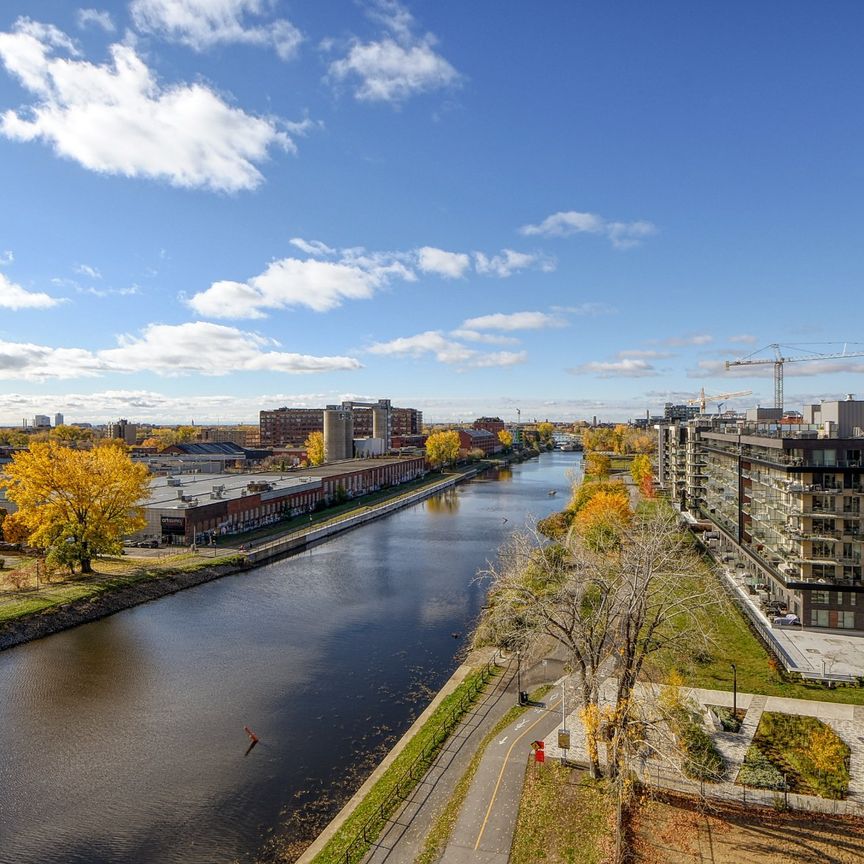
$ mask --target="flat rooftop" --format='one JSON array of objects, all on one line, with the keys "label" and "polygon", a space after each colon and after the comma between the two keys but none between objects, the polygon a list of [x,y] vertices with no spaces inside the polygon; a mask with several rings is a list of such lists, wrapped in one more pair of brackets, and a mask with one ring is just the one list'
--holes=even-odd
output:
[{"label": "flat rooftop", "polygon": [[173,477],[163,476],[153,477],[150,484],[150,493],[143,506],[148,508],[188,510],[188,503],[181,500],[177,494],[181,493],[188,498],[197,498],[199,506],[210,503],[210,497],[214,487],[223,487],[221,494],[213,500],[230,500],[237,499],[249,494],[246,490],[250,483],[269,483],[272,487],[272,491],[288,491],[299,492],[305,487],[313,489],[320,485],[320,477],[298,477],[293,473],[250,473],[236,474],[206,473],[180,475]]},{"label": "flat rooftop", "polygon": [[372,459],[357,459],[345,460],[310,468],[288,470],[284,472],[206,473],[182,474],[171,476],[155,476],[151,479],[149,496],[144,506],[149,508],[187,510],[189,502],[183,502],[177,495],[181,493],[188,498],[197,498],[199,506],[209,503],[214,485],[223,487],[220,497],[212,500],[230,500],[240,498],[250,483],[269,483],[272,487],[271,493],[280,491],[299,492],[305,487],[315,489],[323,479],[357,471],[404,463],[406,458],[394,457],[383,457]]}]

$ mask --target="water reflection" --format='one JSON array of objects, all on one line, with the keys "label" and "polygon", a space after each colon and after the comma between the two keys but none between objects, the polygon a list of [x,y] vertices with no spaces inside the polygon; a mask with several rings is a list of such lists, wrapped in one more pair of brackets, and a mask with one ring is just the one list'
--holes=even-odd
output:
[{"label": "water reflection", "polygon": [[[472,482],[316,547],[310,553],[208,584],[0,654],[0,863],[41,864],[48,861],[152,864],[217,864],[254,859],[270,831],[280,844],[303,843],[327,821],[447,677],[485,597],[474,575],[494,554],[510,529],[555,510],[569,485],[563,473],[574,457],[552,454],[513,468],[511,482]],[[248,751],[247,725],[261,740]],[[546,495],[550,487],[561,490],[557,500]]]},{"label": "water reflection", "polygon": [[455,513],[459,508],[459,491],[455,488],[450,488],[442,492],[427,499],[425,503],[427,511],[431,514],[442,514],[449,515]]}]

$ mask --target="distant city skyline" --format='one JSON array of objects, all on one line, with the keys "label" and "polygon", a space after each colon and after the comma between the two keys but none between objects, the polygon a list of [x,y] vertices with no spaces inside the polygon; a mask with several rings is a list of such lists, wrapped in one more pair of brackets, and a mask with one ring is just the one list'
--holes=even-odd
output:
[{"label": "distant city skyline", "polygon": [[[0,14],[0,424],[61,412],[68,422],[256,422],[259,410],[385,396],[439,423],[490,414],[524,418],[625,420],[705,392],[754,391],[726,408],[772,404],[771,366],[724,370],[724,362],[777,342],[826,353],[834,340],[856,339],[864,269],[861,89],[864,6],[844,0],[817,14],[802,0],[698,6],[684,2],[590,4],[372,0],[322,3],[245,0],[128,0],[79,5],[43,0],[7,0]],[[792,364],[785,370],[787,407],[864,392],[864,358]]]}]

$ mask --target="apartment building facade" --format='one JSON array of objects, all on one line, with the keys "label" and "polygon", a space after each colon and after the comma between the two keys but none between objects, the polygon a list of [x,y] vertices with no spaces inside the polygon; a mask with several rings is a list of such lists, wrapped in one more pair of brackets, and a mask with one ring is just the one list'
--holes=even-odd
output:
[{"label": "apartment building facade", "polygon": [[806,626],[864,631],[864,564],[864,402],[851,400],[806,407],[800,424],[787,424],[769,416],[770,410],[756,409],[745,420],[734,422],[702,418],[660,426],[658,474],[661,485],[678,506],[717,528],[721,549],[735,553],[774,600],[784,603]]},{"label": "apartment building facade", "polygon": [[[294,446],[302,446],[310,433],[316,431],[323,433],[324,423],[324,408],[302,408],[284,407],[273,410],[262,410],[259,415],[260,446],[265,447]],[[411,408],[390,407],[390,432],[392,436],[406,436],[422,434],[422,411]],[[353,412],[353,435],[358,438],[373,437],[373,410],[361,408]]]}]

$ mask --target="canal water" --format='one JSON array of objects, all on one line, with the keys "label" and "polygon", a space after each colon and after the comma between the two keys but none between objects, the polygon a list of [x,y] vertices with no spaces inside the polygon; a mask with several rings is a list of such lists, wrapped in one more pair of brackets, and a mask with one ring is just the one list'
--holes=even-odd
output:
[{"label": "canal water", "polygon": [[[495,554],[508,532],[563,506],[569,486],[568,469],[580,470],[580,454],[551,453],[465,484],[288,559],[212,582],[62,633],[0,653],[0,863],[7,864],[142,862],[205,864],[255,861],[295,841],[310,840],[338,809],[387,748],[402,733],[458,664],[456,657],[480,611],[486,589],[473,577]],[[247,754],[247,725],[261,741]]]}]

